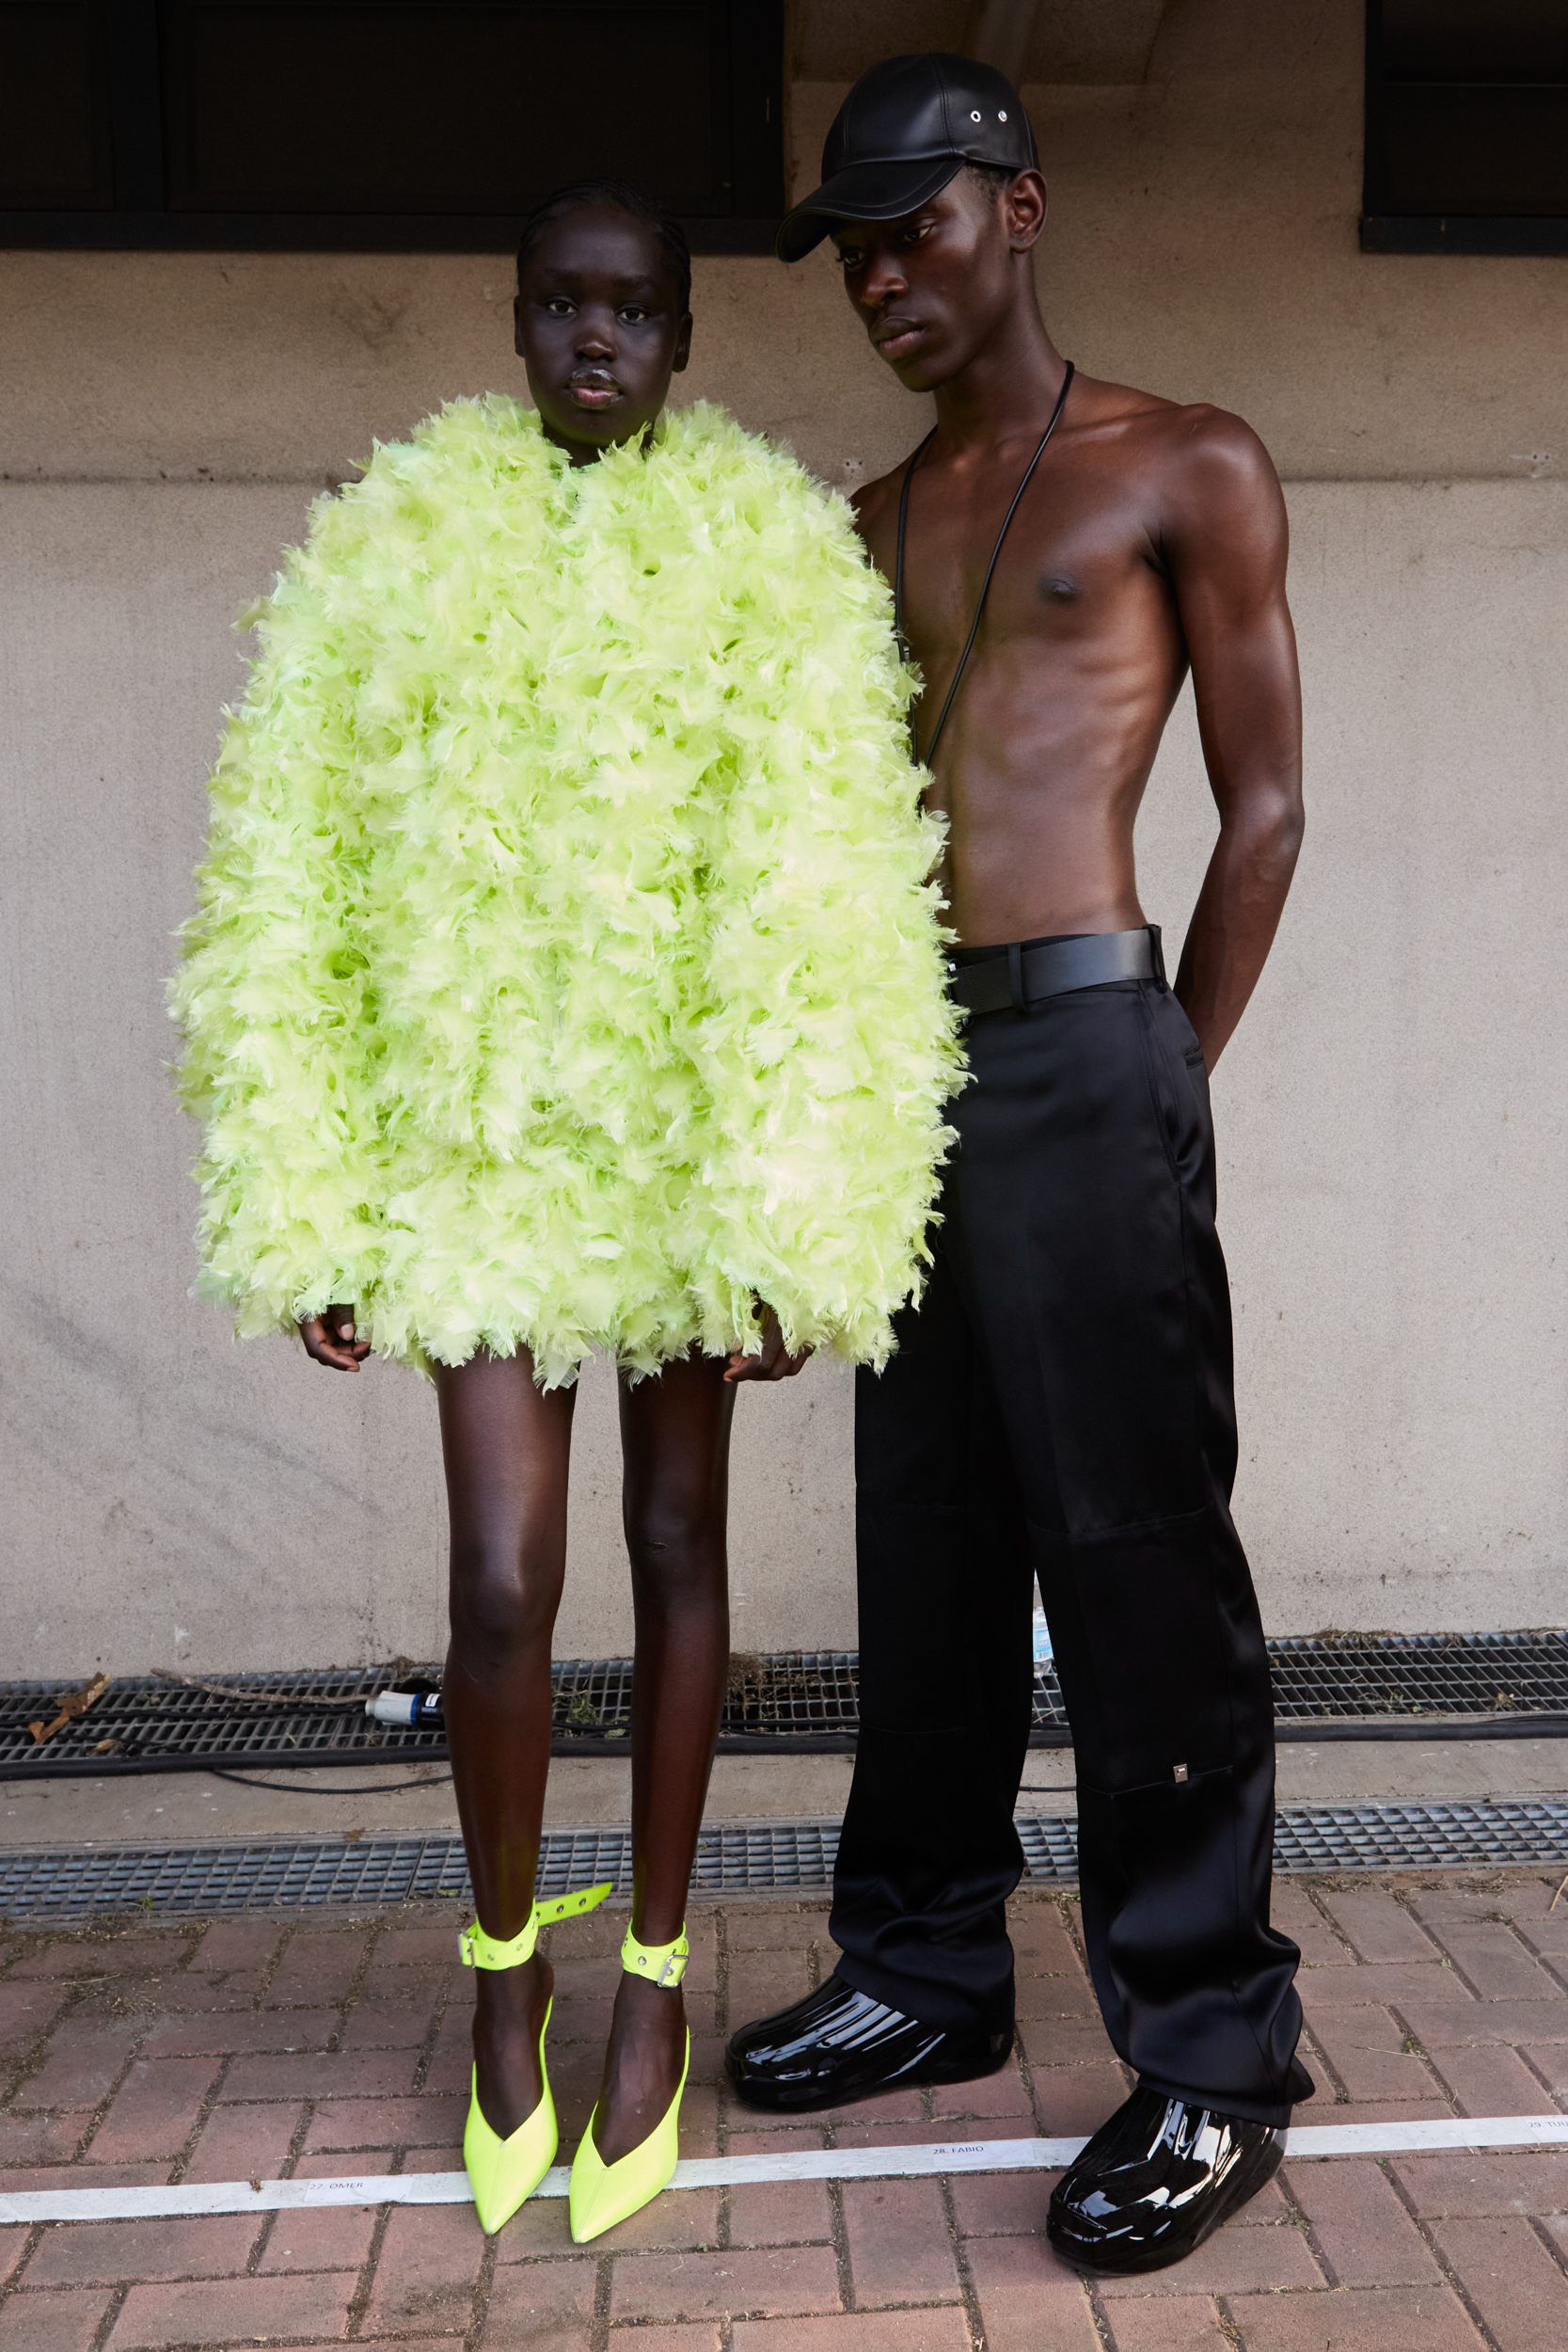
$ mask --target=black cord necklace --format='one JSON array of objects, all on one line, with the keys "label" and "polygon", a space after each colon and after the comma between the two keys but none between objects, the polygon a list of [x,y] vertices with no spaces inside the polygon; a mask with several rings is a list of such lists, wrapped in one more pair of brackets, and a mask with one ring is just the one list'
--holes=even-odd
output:
[{"label": "black cord necklace", "polygon": [[[932,761],[975,641],[990,583],[1010,523],[1040,458],[1059,421],[1075,371],[1074,364],[1069,360],[1051,419],[1025,469],[1001,526],[978,597],[970,629],[925,755],[927,766]],[[895,623],[900,653],[907,661],[909,658],[903,625],[903,586],[908,509],[912,474],[938,429],[934,427],[910,459],[903,477],[898,512],[895,583]],[[908,717],[911,755],[918,766],[921,758],[913,705]]]}]

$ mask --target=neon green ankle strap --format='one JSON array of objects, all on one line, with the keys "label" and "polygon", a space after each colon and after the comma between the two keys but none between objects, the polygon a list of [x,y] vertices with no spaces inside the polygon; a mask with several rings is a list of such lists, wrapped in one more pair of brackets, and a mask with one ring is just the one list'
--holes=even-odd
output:
[{"label": "neon green ankle strap", "polygon": [[539,1929],[594,1909],[613,1891],[613,1883],[605,1883],[542,1903],[535,1903],[524,1927],[515,1937],[505,1941],[490,1937],[477,1920],[459,1935],[460,1951],[464,1966],[500,1971],[521,1965],[533,1955]]},{"label": "neon green ankle strap", "polygon": [[672,1943],[657,1947],[645,1946],[628,1930],[623,1944],[621,1956],[623,1970],[630,1975],[649,1980],[665,1989],[673,1989],[681,1985],[690,1950],[684,1923],[681,1931]]}]

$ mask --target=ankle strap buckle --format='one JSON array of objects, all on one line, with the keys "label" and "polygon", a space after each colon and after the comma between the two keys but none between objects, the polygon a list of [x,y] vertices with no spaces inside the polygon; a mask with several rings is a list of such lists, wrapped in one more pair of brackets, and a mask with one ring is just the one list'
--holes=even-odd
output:
[{"label": "ankle strap buckle", "polygon": [[690,1948],[684,1923],[681,1931],[670,1944],[658,1947],[645,1946],[628,1930],[622,1947],[622,1967],[625,1972],[664,1989],[675,1989],[681,1984],[689,1957]]}]

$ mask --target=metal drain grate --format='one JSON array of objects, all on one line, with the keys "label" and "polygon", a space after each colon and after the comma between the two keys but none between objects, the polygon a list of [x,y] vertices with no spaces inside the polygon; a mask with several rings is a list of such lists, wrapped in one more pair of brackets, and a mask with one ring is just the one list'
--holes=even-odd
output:
[{"label": "metal drain grate", "polygon": [[390,1667],[221,1677],[222,1694],[148,1677],[116,1677],[93,1705],[40,1746],[32,1737],[31,1722],[52,1720],[75,1685],[58,1680],[0,1684],[0,1774],[12,1777],[274,1764],[443,1760],[448,1755],[442,1731],[382,1726],[365,1716],[364,1700],[397,1679]]},{"label": "metal drain grate", "polygon": [[1545,1630],[1454,1634],[1289,1638],[1268,1644],[1277,1720],[1282,1721],[1416,1716],[1431,1713],[1504,1719],[1522,1713],[1568,1712],[1568,1631]]},{"label": "metal drain grate", "polygon": [[[721,1747],[756,1752],[780,1748],[790,1753],[852,1750],[858,1726],[858,1655],[847,1650],[735,1656],[719,1732]],[[554,1697],[552,1730],[557,1753],[607,1753],[630,1735],[632,1664],[631,1660],[558,1661],[552,1668]]]},{"label": "metal drain grate", "polygon": [[[136,1910],[156,1915],[210,1915],[267,1909],[377,1908],[420,1899],[469,1899],[468,1877],[461,1838],[447,1835],[419,1837],[283,1841],[241,1845],[17,1852],[0,1858],[0,1917],[12,1924],[73,1919],[103,1912]],[[795,1887],[819,1890],[830,1883],[839,1832],[836,1822],[713,1828],[702,1834],[693,1879],[694,1891],[712,1896]],[[631,1843],[628,1830],[547,1832],[543,1841],[536,1893],[542,1900],[605,1880],[630,1894]]]},{"label": "metal drain grate", "polygon": [[[364,1700],[397,1679],[391,1667],[207,1677],[221,1692],[145,1677],[116,1677],[94,1704],[40,1746],[29,1725],[48,1722],[78,1685],[57,1680],[0,1684],[0,1777],[53,1777],[222,1768],[443,1762],[450,1756],[443,1729],[382,1725],[365,1716]],[[720,1735],[721,1749],[752,1753],[853,1752],[858,1719],[856,1654],[818,1651],[735,1660]],[[552,1748],[561,1755],[625,1755],[630,1732],[632,1661],[560,1661],[553,1666]]]},{"label": "metal drain grate", "polygon": [[1284,1808],[1276,1816],[1275,1868],[1285,1872],[1483,1867],[1568,1864],[1568,1803],[1547,1800],[1498,1800],[1481,1803]]},{"label": "metal drain grate", "polygon": [[[405,1729],[373,1724],[364,1713],[364,1698],[393,1681],[392,1668],[223,1677],[215,1692],[147,1678],[116,1678],[91,1707],[40,1747],[27,1726],[53,1717],[74,1685],[53,1680],[0,1685],[0,1777],[39,1777],[210,1768],[444,1762],[449,1755],[441,1729]],[[1269,1644],[1281,1739],[1508,1737],[1568,1733],[1568,1631],[1551,1630],[1465,1634],[1291,1638]],[[854,1652],[817,1651],[736,1658],[718,1740],[721,1753],[851,1753],[858,1725],[858,1659]],[[626,1754],[630,1724],[632,1663],[628,1660],[560,1661],[553,1669],[552,1741],[556,1754]],[[1048,1670],[1036,1677],[1032,1745],[1070,1744],[1056,1676]]]},{"label": "metal drain grate", "polygon": [[[19,1851],[0,1856],[0,1922],[35,1927],[129,1910],[160,1916],[208,1915],[269,1909],[381,1908],[420,1899],[470,1899],[461,1839],[434,1836],[357,1841],[303,1840],[238,1845]],[[1568,1866],[1568,1801],[1501,1800],[1490,1803],[1282,1808],[1275,1820],[1275,1870],[1279,1874]],[[831,1886],[840,1824],[821,1821],[715,1826],[702,1833],[692,1887],[709,1898],[779,1892],[822,1893]],[[544,1899],[605,1879],[630,1894],[630,1833],[617,1830],[546,1833],[537,1891]],[[1017,1820],[1028,1875],[1036,1881],[1072,1883],[1077,1875],[1076,1825],[1071,1816],[1032,1815]]]}]

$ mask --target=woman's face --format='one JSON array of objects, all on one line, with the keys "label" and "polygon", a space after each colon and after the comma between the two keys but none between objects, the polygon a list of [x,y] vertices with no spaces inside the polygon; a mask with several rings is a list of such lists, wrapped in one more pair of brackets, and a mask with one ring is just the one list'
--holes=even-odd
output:
[{"label": "woman's face", "polygon": [[548,225],[526,257],[515,303],[515,348],[525,363],[529,386],[548,437],[566,450],[575,463],[588,462],[603,449],[632,438],[659,415],[672,374],[687,365],[691,329],[690,314],[679,310],[675,267],[651,226],[609,201],[577,207]]}]

